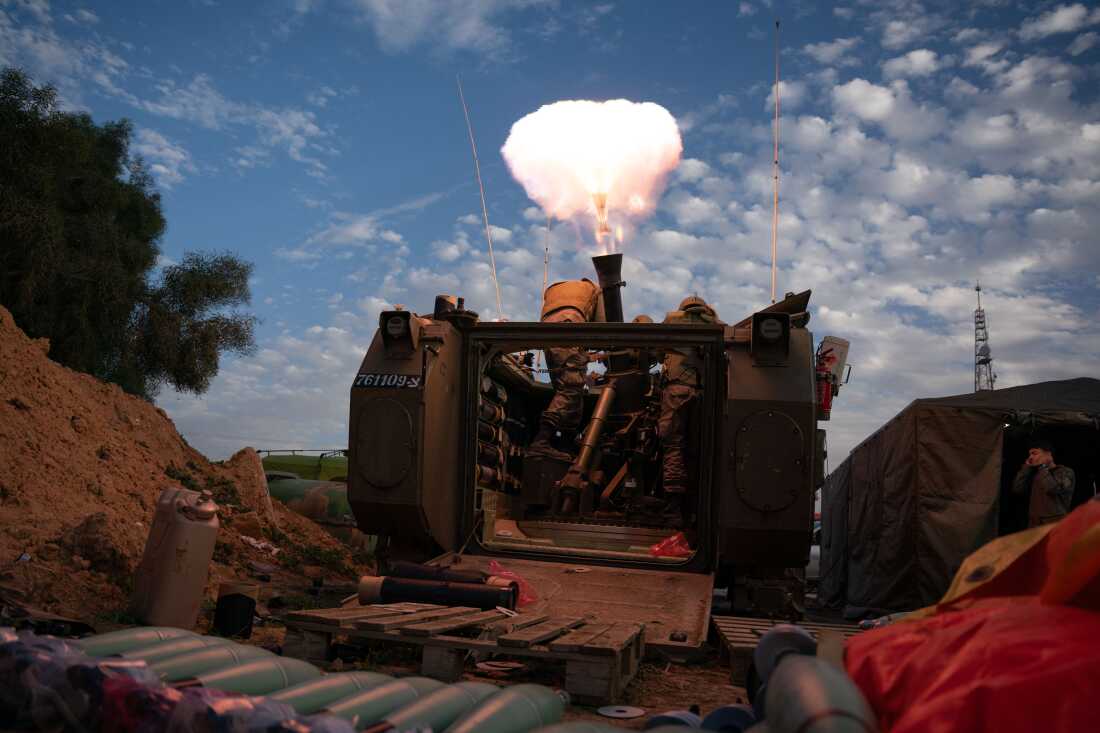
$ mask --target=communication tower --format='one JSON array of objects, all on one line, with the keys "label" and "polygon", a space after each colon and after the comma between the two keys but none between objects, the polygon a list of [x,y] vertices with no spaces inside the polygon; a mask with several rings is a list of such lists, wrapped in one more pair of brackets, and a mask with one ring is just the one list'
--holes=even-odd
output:
[{"label": "communication tower", "polygon": [[996,377],[992,367],[992,360],[985,312],[982,307],[980,298],[981,290],[980,283],[977,283],[975,288],[977,295],[977,307],[974,312],[975,344],[974,369],[974,392],[993,391]]}]

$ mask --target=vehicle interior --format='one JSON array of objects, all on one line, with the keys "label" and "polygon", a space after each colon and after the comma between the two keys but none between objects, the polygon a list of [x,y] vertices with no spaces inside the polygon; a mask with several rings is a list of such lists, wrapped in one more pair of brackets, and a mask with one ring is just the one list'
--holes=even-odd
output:
[{"label": "vehicle interior", "polygon": [[[650,548],[681,531],[691,540],[706,520],[702,498],[710,475],[702,455],[714,425],[705,404],[717,404],[712,383],[704,383],[686,409],[685,462],[689,470],[689,490],[683,500],[670,501],[662,485],[662,450],[657,431],[662,389],[662,348],[651,327],[649,338],[627,348],[613,343],[573,343],[588,359],[583,414],[576,431],[557,431],[552,446],[571,460],[527,452],[554,393],[541,344],[485,341],[474,349],[472,382],[478,393],[468,435],[476,435],[472,494],[480,544],[490,550],[678,564],[689,562],[696,552],[684,546],[655,553]],[[684,347],[717,350],[714,342]]]}]

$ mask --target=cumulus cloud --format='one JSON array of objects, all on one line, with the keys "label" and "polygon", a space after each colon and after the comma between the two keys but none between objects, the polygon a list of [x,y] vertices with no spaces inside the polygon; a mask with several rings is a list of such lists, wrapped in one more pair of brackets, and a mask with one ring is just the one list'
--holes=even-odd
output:
[{"label": "cumulus cloud", "polygon": [[509,17],[520,11],[548,4],[548,0],[470,0],[466,2],[434,2],[430,0],[353,0],[362,20],[370,27],[382,48],[391,53],[403,52],[423,44],[431,44],[441,50],[473,52],[492,57],[506,55],[513,47],[512,34],[506,22]]},{"label": "cumulus cloud", "polygon": [[1067,52],[1073,56],[1078,56],[1096,46],[1100,41],[1100,34],[1093,32],[1089,32],[1077,36],[1067,48]]},{"label": "cumulus cloud", "polygon": [[[800,81],[794,81],[780,80],[779,85],[780,104],[782,109],[792,111],[801,107],[807,96],[808,90],[807,83]],[[764,105],[766,110],[774,110],[775,104],[775,89],[774,84],[770,89]]]},{"label": "cumulus cloud", "polygon": [[1089,10],[1085,5],[1078,3],[1070,5],[1061,5],[1056,8],[1024,22],[1021,26],[1019,32],[1020,37],[1025,40],[1034,40],[1043,38],[1053,35],[1077,31],[1089,25],[1100,23],[1100,9]]},{"label": "cumulus cloud", "polygon": [[899,57],[892,58],[883,64],[884,75],[888,78],[929,76],[941,68],[942,61],[935,52],[927,49],[917,49]]},{"label": "cumulus cloud", "polygon": [[874,84],[863,79],[858,78],[833,88],[832,93],[833,106],[839,113],[852,115],[860,120],[879,124],[891,137],[909,141],[927,139],[940,133],[945,125],[945,112],[934,105],[915,102],[911,96],[908,84],[903,80],[894,81],[888,87]]},{"label": "cumulus cloud", "polygon": [[92,25],[100,23],[99,17],[92,11],[85,9],[79,9],[72,13],[67,13],[62,16],[68,22],[76,24],[85,24]]},{"label": "cumulus cloud", "polygon": [[859,43],[859,39],[854,37],[839,38],[829,42],[822,42],[809,44],[803,47],[802,51],[823,65],[841,65],[854,62],[854,60],[846,58],[846,54]]}]

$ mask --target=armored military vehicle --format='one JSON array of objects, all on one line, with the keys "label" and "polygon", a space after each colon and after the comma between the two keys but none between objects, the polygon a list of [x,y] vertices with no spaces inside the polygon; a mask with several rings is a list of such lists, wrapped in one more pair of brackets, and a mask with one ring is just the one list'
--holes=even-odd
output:
[{"label": "armored military vehicle", "polygon": [[[447,553],[447,562],[481,569],[493,559],[530,580],[546,609],[558,615],[596,614],[603,620],[632,620],[647,623],[647,643],[692,649],[705,640],[714,584],[727,589],[736,612],[785,617],[798,615],[812,534],[815,490],[823,482],[824,432],[819,426],[845,367],[832,338],[828,356],[815,356],[807,309],[810,291],[793,295],[732,325],[624,322],[621,295],[621,253],[593,258],[600,289],[596,323],[483,322],[455,296],[439,296],[430,315],[395,309],[381,312],[378,331],[351,385],[348,497],[361,531],[381,536],[380,546],[396,556],[427,558]],[[668,514],[661,484],[661,451],[656,429],[661,385],[661,355],[671,349],[691,354],[702,367],[698,393],[688,417],[689,512]],[[556,447],[571,460],[526,453],[554,391],[538,356],[543,349],[566,346],[583,349],[589,360],[583,420],[575,435],[557,435]],[[656,547],[679,531],[687,538],[666,551]]]}]

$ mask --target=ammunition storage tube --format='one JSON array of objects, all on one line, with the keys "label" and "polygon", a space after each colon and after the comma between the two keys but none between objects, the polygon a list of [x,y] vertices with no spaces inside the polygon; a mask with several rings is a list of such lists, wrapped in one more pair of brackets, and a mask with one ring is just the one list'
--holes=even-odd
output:
[{"label": "ammunition storage tube", "polygon": [[259,657],[274,657],[273,653],[258,647],[233,644],[224,646],[212,647],[174,656],[149,665],[153,672],[159,675],[162,680],[169,683],[174,683],[206,673],[237,665],[243,662],[253,660]]},{"label": "ammunition storage tube", "polygon": [[364,576],[360,578],[358,592],[360,604],[412,602],[427,603],[449,606],[469,606],[487,610],[500,606],[514,610],[518,597],[518,584],[503,586],[489,584],[453,582],[380,576]]},{"label": "ammunition storage tube", "polygon": [[534,684],[519,684],[501,690],[447,728],[445,733],[521,733],[559,722],[564,712],[565,702],[563,695],[543,686]]},{"label": "ammunition storage tube", "polygon": [[500,446],[486,443],[478,441],[478,463],[487,466],[502,466],[504,462],[504,456],[503,451]]},{"label": "ammunition storage tube", "polygon": [[478,422],[478,440],[490,443],[503,444],[504,440],[504,434],[500,427],[491,424],[480,420]]},{"label": "ammunition storage tube", "polygon": [[877,720],[860,691],[842,670],[820,658],[797,654],[789,654],[780,659],[767,684],[768,729],[777,733],[872,733],[878,730]]},{"label": "ammunition storage tube", "polygon": [[272,655],[268,658],[256,659],[245,664],[202,674],[187,684],[181,684],[176,686],[196,686],[249,695],[264,695],[296,685],[321,676],[321,672],[313,665],[298,659],[278,657]]},{"label": "ammunition storage tube", "polygon": [[501,406],[485,400],[481,400],[479,404],[479,419],[492,425],[500,425],[504,420],[504,412]]},{"label": "ammunition storage tube", "polygon": [[444,686],[442,682],[422,677],[411,677],[397,680],[342,699],[328,706],[324,712],[355,722],[359,728],[378,723],[392,712],[408,705],[422,696],[430,693]]},{"label": "ammunition storage tube", "polygon": [[373,672],[347,672],[349,673],[330,674],[283,689],[269,696],[272,700],[289,705],[300,714],[309,715],[334,702],[366,690],[370,690],[393,681],[391,676]]},{"label": "ammunition storage tube", "polygon": [[423,730],[442,731],[484,699],[498,692],[500,688],[492,684],[475,682],[459,682],[439,689],[392,713],[382,722],[364,729],[365,733],[380,733],[391,730],[400,731]]},{"label": "ammunition storage tube", "polygon": [[168,639],[182,637],[193,637],[198,636],[190,631],[181,628],[169,627],[140,627],[110,632],[70,642],[79,647],[90,656],[105,656],[117,654],[137,648],[150,645]]},{"label": "ammunition storage tube", "polygon": [[235,644],[232,640],[220,637],[200,636],[182,636],[172,639],[164,640],[154,644],[123,652],[120,656],[124,658],[144,661],[148,664],[179,655],[211,647],[225,646]]},{"label": "ammunition storage tube", "polygon": [[487,376],[483,376],[480,385],[482,394],[488,399],[499,405],[505,404],[508,398],[507,391],[499,384]]},{"label": "ammunition storage tube", "polygon": [[483,486],[495,487],[501,485],[501,477],[496,468],[486,466],[478,464],[477,468],[478,474],[478,483]]}]

